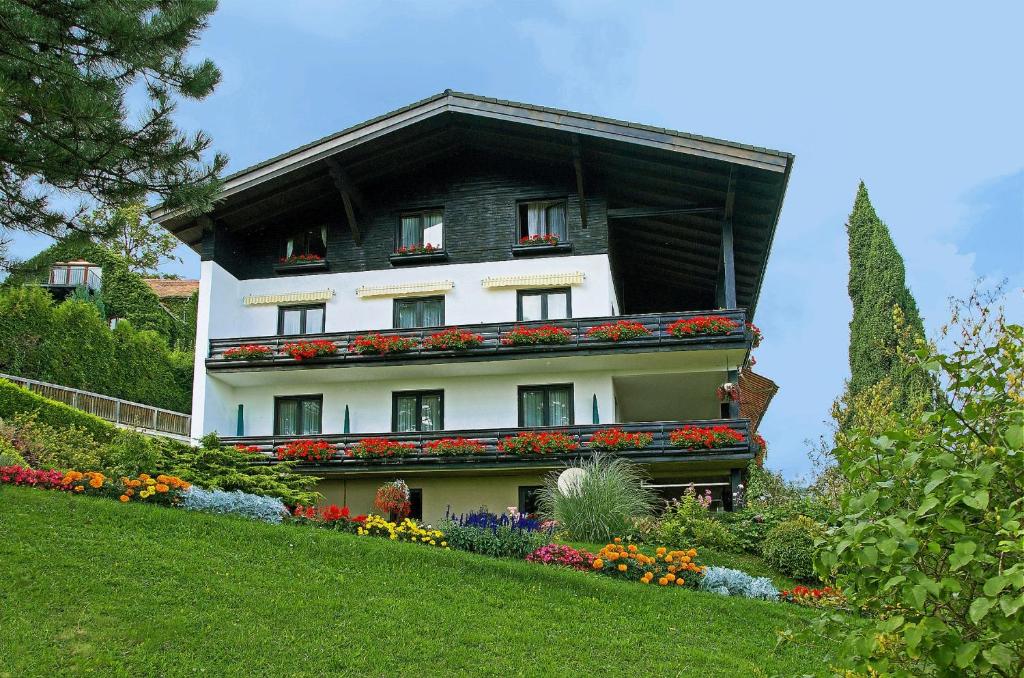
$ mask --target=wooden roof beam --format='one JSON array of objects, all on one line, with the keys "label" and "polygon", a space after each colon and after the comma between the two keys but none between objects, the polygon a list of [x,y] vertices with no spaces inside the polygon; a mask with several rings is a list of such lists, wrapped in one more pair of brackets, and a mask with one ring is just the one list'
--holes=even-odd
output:
[{"label": "wooden roof beam", "polygon": [[579,202],[579,208],[582,228],[587,229],[588,225],[586,200],[584,186],[582,159],[579,136],[576,134],[572,134],[572,144],[573,164],[574,168]]},{"label": "wooden roof beam", "polygon": [[361,245],[361,236],[358,224],[356,220],[353,202],[358,200],[362,205],[361,198],[352,196],[358,196],[358,192],[349,180],[347,175],[339,162],[332,157],[325,160],[333,181],[341,195],[344,208],[354,241],[357,245]]}]

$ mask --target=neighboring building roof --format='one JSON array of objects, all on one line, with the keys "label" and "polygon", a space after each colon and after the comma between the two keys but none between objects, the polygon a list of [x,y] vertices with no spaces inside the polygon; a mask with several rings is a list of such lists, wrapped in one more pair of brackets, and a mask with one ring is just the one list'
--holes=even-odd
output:
[{"label": "neighboring building roof", "polygon": [[144,278],[143,280],[154,292],[160,299],[173,298],[182,298],[190,296],[199,290],[199,280],[182,279]]},{"label": "neighboring building roof", "polygon": [[741,373],[739,378],[740,400],[740,416],[751,420],[751,430],[756,431],[772,399],[779,389],[778,385],[773,381],[746,368]]}]

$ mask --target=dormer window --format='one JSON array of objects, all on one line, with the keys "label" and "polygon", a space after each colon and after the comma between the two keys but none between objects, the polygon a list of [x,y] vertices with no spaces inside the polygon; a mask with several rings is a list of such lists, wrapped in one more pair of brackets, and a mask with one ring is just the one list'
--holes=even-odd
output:
[{"label": "dormer window", "polygon": [[550,244],[567,241],[566,214],[566,200],[546,200],[520,203],[518,207],[519,229],[519,241],[541,239]]},{"label": "dormer window", "polygon": [[316,261],[326,259],[326,248],[327,230],[326,226],[304,228],[286,239],[282,258],[282,262],[301,261]]},{"label": "dormer window", "polygon": [[405,213],[401,215],[400,220],[396,251],[400,253],[411,252],[427,252],[443,250],[443,209],[432,209],[422,211]]}]

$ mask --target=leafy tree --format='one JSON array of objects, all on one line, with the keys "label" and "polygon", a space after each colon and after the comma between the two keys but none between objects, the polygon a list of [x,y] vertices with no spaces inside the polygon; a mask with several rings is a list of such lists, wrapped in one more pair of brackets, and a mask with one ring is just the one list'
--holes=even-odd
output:
[{"label": "leafy tree", "polygon": [[914,354],[921,364],[938,375],[943,386],[934,408],[914,418],[899,413],[880,431],[852,429],[837,456],[842,474],[864,480],[844,493],[838,525],[817,555],[816,569],[821,576],[835,578],[853,604],[868,613],[865,625],[851,625],[845,617],[825,617],[841,627],[843,666],[861,675],[923,675],[1018,676],[1024,674],[1024,380],[1024,327],[1006,324],[976,299],[959,308],[976,310],[967,317],[959,313],[954,326],[963,330],[950,353],[923,346]]},{"label": "leafy tree", "polygon": [[52,299],[45,291],[37,287],[11,288],[0,296],[0,371],[30,378],[37,377],[47,371],[52,355],[46,350],[46,341],[52,331],[54,321]]},{"label": "leafy tree", "polygon": [[101,234],[98,242],[117,255],[124,261],[132,272],[148,275],[154,275],[160,264],[166,261],[180,261],[173,253],[179,243],[170,233],[147,218],[145,208],[140,202],[124,206],[99,208],[81,219],[87,230]]},{"label": "leafy tree", "polygon": [[[108,208],[142,201],[155,193],[168,207],[201,210],[207,209],[219,185],[217,177],[227,159],[217,153],[208,164],[202,159],[211,142],[202,132],[189,136],[178,130],[171,119],[178,99],[202,99],[215,89],[221,74],[209,59],[193,65],[185,57],[216,7],[216,0],[123,0],[115,3],[86,0],[0,0],[0,187],[0,223],[12,227],[55,235],[88,228],[81,219],[87,208],[64,210],[50,198],[72,195]],[[128,99],[144,95],[144,105],[131,108]]]}]

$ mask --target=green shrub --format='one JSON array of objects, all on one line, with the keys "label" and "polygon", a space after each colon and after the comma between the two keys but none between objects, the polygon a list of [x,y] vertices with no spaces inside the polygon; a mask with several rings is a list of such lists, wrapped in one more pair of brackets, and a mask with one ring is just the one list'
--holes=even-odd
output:
[{"label": "green shrub", "polygon": [[24,467],[29,465],[23,457],[6,438],[0,437],[0,466],[20,466]]},{"label": "green shrub", "polygon": [[164,472],[168,464],[168,448],[179,444],[169,440],[159,440],[127,430],[116,430],[113,438],[105,447],[103,458],[104,469],[112,475],[133,477],[143,473]]},{"label": "green shrub", "polygon": [[39,287],[14,288],[0,291],[0,371],[19,376],[32,377],[43,374],[49,366],[51,355],[46,349],[46,340],[51,334],[53,326],[53,302],[49,294]]},{"label": "green shrub", "polygon": [[539,492],[538,502],[540,511],[544,517],[558,521],[560,531],[570,539],[581,541],[603,542],[628,533],[635,519],[650,516],[655,500],[653,491],[643,486],[643,477],[637,466],[621,458],[595,454],[590,459],[579,462],[573,468],[581,469],[582,475],[568,492],[562,492],[558,485],[559,473],[551,473]]},{"label": "green shrub", "polygon": [[52,358],[46,371],[39,378],[44,381],[89,391],[112,394],[115,390],[111,374],[113,365],[113,343],[110,329],[94,305],[71,299],[57,306],[54,311],[52,330],[46,342],[46,348]]},{"label": "green shrub", "polygon": [[712,516],[708,509],[710,502],[710,496],[698,497],[692,490],[688,490],[679,500],[672,503],[663,517],[659,530],[659,538],[666,546],[675,547],[713,548],[720,550],[729,550],[734,547],[732,538],[728,530]]},{"label": "green shrub", "polygon": [[814,569],[815,540],[825,535],[825,527],[806,516],[799,516],[794,519],[782,522],[768,531],[762,544],[762,553],[766,561],[781,572],[799,580],[809,580],[815,578]]},{"label": "green shrub", "polygon": [[73,426],[86,431],[98,442],[108,442],[114,438],[117,428],[103,419],[34,393],[4,379],[0,379],[0,419],[9,419],[20,413],[35,413],[37,421],[56,428]]},{"label": "green shrub", "polygon": [[61,427],[54,427],[39,421],[36,413],[19,413],[10,419],[0,421],[0,435],[34,468],[43,469],[93,471],[105,469],[102,460],[103,448],[87,430],[73,426]]}]

